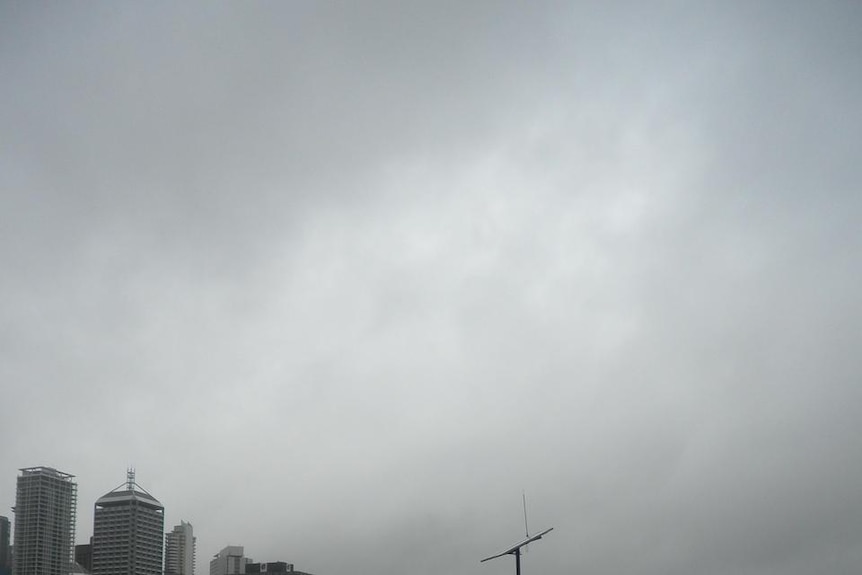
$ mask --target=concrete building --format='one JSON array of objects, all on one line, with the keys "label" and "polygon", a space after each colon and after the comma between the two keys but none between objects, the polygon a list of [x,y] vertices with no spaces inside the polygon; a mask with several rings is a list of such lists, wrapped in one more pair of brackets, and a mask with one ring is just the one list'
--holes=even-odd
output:
[{"label": "concrete building", "polygon": [[71,568],[75,533],[77,486],[73,480],[74,476],[48,467],[21,468],[17,483],[14,526],[14,567],[16,575],[67,575]]},{"label": "concrete building", "polygon": [[182,520],[180,525],[175,526],[172,531],[165,535],[165,575],[194,575],[195,569],[196,539],[193,533],[193,525]]},{"label": "concrete building", "polygon": [[90,573],[92,570],[92,543],[75,545],[75,563],[83,569],[85,573]]},{"label": "concrete building", "polygon": [[312,575],[295,569],[293,564],[280,561],[276,562],[260,563],[251,563],[246,566],[246,574],[257,575]]},{"label": "concrete building", "polygon": [[92,575],[162,575],[164,531],[164,506],[136,483],[134,470],[128,470],[126,483],[99,498],[95,503],[92,545]]},{"label": "concrete building", "polygon": [[0,516],[0,575],[10,575],[12,566],[11,547],[10,539],[11,535],[11,522],[6,516]]},{"label": "concrete building", "polygon": [[210,575],[241,575],[246,573],[246,565],[250,564],[252,561],[244,556],[244,550],[243,546],[227,546],[214,556],[210,563]]}]

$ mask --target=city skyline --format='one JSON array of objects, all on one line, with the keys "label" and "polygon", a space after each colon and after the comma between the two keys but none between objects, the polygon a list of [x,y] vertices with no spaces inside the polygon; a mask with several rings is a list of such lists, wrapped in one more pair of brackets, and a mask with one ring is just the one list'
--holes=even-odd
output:
[{"label": "city skyline", "polygon": [[[128,467],[126,481],[94,501],[96,512],[89,531],[79,528],[71,529],[69,536],[69,559],[61,569],[70,569],[77,560],[77,547],[89,547],[89,561],[93,562],[93,545],[97,548],[96,568],[90,567],[87,572],[96,575],[112,574],[120,571],[137,575],[196,575],[196,539],[191,522],[182,520],[169,531],[164,530],[164,506],[136,482],[136,470]],[[23,513],[22,524],[30,522],[30,517],[43,514],[27,502],[31,500],[41,500],[41,492],[45,490],[44,478],[55,479],[64,484],[69,484],[69,507],[63,516],[71,526],[77,516],[77,483],[72,481],[75,476],[44,465],[20,469],[18,499]],[[210,563],[210,575],[233,575],[244,574],[246,565],[254,561],[244,556],[244,546],[229,545],[223,548]],[[164,540],[161,567],[155,571],[156,558],[145,559],[142,566],[134,567],[136,554],[147,555],[147,548],[155,549],[156,534],[161,527]],[[13,532],[9,518],[0,515],[0,536],[10,537]],[[125,560],[128,556],[133,563],[124,567],[116,562]],[[51,555],[63,555],[63,548],[56,548]],[[79,540],[85,539],[89,543],[76,543],[76,532]],[[54,489],[57,481],[51,481],[48,489]],[[38,575],[57,575],[52,570]],[[218,567],[221,554],[224,565]],[[0,546],[0,560],[4,549]],[[148,516],[142,518],[141,510]],[[21,531],[33,531],[33,527]],[[57,547],[51,543],[48,548]]]}]

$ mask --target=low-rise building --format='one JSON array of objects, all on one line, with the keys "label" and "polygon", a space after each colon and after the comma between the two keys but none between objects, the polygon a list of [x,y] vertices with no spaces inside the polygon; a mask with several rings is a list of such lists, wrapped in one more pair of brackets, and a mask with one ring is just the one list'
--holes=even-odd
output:
[{"label": "low-rise building", "polygon": [[246,566],[246,574],[259,575],[282,575],[286,574],[295,575],[312,575],[306,572],[295,570],[294,564],[281,561],[276,562],[258,563],[251,563]]}]

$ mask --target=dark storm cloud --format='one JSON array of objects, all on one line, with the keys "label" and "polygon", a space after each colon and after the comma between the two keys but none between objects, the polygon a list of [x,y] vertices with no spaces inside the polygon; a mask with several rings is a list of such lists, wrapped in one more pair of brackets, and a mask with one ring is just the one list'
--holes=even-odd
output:
[{"label": "dark storm cloud", "polygon": [[4,5],[0,28],[0,197],[2,437],[0,493],[11,494],[15,468],[45,463],[79,475],[79,540],[89,532],[91,501],[120,482],[125,464],[136,464],[141,483],[167,504],[168,520],[194,522],[200,561],[227,543],[241,543],[255,560],[287,560],[318,574],[344,571],[493,573],[514,568],[507,559],[477,562],[520,536],[519,492],[528,490],[532,528],[557,527],[524,558],[526,571],[775,573],[856,572],[859,561],[858,387],[860,330],[857,137],[860,127],[859,10],[849,4],[669,4],[595,6],[580,4],[374,4]]}]

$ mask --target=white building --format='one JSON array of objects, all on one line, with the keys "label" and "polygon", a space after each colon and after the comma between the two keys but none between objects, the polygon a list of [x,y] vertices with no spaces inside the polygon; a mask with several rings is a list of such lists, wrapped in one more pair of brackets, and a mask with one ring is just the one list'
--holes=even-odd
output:
[{"label": "white building", "polygon": [[246,565],[250,564],[252,561],[244,556],[244,546],[227,546],[214,556],[210,563],[210,575],[244,575],[246,572]]},{"label": "white building", "polygon": [[196,539],[193,533],[193,525],[182,520],[180,525],[175,526],[172,531],[165,535],[165,575],[194,575],[195,571]]},{"label": "white building", "polygon": [[73,480],[74,476],[48,467],[23,468],[17,482],[14,527],[14,570],[17,575],[68,575],[74,547],[77,493],[77,485]]}]

